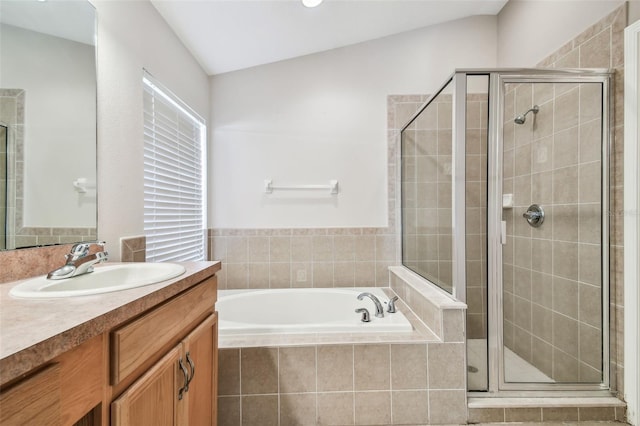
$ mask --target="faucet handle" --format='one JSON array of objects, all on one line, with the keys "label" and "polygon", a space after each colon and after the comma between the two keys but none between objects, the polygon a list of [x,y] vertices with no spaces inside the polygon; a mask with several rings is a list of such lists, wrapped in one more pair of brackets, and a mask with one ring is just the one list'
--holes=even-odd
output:
[{"label": "faucet handle", "polygon": [[395,306],[395,302],[398,300],[398,296],[394,296],[389,300],[388,305],[387,312],[392,313],[396,313],[397,311]]},{"label": "faucet handle", "polygon": [[370,316],[369,311],[365,308],[360,308],[355,310],[356,313],[362,313],[361,321],[364,322],[370,322]]}]

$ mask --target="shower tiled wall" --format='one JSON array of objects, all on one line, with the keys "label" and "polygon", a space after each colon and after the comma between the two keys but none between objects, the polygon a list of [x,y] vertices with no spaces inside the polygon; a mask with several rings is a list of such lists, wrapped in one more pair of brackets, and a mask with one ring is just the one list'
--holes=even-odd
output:
[{"label": "shower tiled wall", "polygon": [[402,252],[402,263],[448,292],[452,292],[452,196],[451,172],[452,168],[452,95],[440,93],[402,133],[402,197],[403,201],[402,222],[403,243]]},{"label": "shower tiled wall", "polygon": [[[514,142],[509,157],[505,157],[505,170],[512,170],[513,179],[504,182],[515,187],[515,194],[531,195],[531,202],[546,202],[556,224],[546,229],[531,230],[513,216],[511,248],[506,254],[512,266],[505,269],[505,343],[546,373],[559,380],[582,381],[599,381],[598,366],[602,357],[597,349],[600,331],[599,204],[600,199],[598,149],[592,139],[598,137],[599,125],[599,98],[592,86],[537,84],[532,89],[526,85],[514,88],[513,98],[508,97],[505,106],[505,121],[526,110],[534,103],[540,104],[540,112],[528,128],[509,124],[505,130],[505,150],[510,137]],[[622,217],[623,79],[623,31],[626,24],[626,4],[576,37],[540,63],[540,67],[561,68],[609,68],[614,70],[613,127],[614,138],[611,145],[610,174],[610,206],[606,206],[610,222],[610,312],[611,388],[623,391],[622,333],[623,329],[622,276],[623,242]],[[580,111],[576,114],[562,115],[565,111]],[[528,253],[533,254],[532,261],[525,259]],[[516,200],[517,204],[526,204],[526,200]],[[531,294],[531,303],[527,301],[527,294]],[[532,239],[525,238],[530,232]]]},{"label": "shower tiled wall", "polygon": [[[602,356],[598,348],[601,344],[601,212],[601,102],[601,84],[535,83],[505,86],[504,121],[503,193],[513,195],[513,208],[503,208],[503,218],[507,223],[507,244],[503,246],[504,340],[506,346],[550,377],[559,382],[601,382]],[[545,220],[541,227],[532,228],[521,215],[533,203],[544,206]],[[512,118],[536,104],[541,108],[537,114],[530,114],[524,124],[515,124]]]}]

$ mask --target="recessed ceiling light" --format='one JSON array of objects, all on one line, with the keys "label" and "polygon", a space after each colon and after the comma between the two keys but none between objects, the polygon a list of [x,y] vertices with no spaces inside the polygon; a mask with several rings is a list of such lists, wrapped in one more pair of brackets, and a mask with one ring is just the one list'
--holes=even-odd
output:
[{"label": "recessed ceiling light", "polygon": [[312,8],[317,6],[321,4],[323,0],[302,0],[303,5],[309,8]]}]

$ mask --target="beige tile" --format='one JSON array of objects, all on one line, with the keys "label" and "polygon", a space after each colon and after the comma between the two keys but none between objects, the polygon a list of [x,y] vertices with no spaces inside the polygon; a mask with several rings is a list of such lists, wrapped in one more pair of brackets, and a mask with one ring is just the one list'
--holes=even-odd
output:
[{"label": "beige tile", "polygon": [[428,345],[428,381],[430,389],[464,389],[466,381],[465,368],[465,343],[433,343]]},{"label": "beige tile", "polygon": [[551,421],[578,421],[578,407],[543,407],[542,410],[542,420],[546,422]]},{"label": "beige tile", "polygon": [[552,320],[553,316],[551,310],[536,304],[532,304],[531,310],[532,314],[532,334],[537,337],[547,342],[552,342]]},{"label": "beige tile", "polygon": [[428,409],[428,391],[396,391],[392,393],[392,416],[391,423],[395,425],[402,424],[426,424],[429,422]]},{"label": "beige tile", "polygon": [[580,306],[579,317],[581,321],[594,327],[599,328],[602,326],[601,321],[602,314],[601,289],[598,287],[586,284],[581,284],[579,288],[579,302]]},{"label": "beige tile", "polygon": [[306,393],[304,394],[282,394],[280,397],[280,426],[289,426],[312,425],[316,423],[316,393]]},{"label": "beige tile", "polygon": [[467,420],[467,415],[466,390],[429,390],[429,410],[430,424],[464,424]]},{"label": "beige tile", "polygon": [[467,420],[471,423],[502,423],[505,421],[505,417],[504,408],[470,408],[468,411],[469,419]]},{"label": "beige tile", "polygon": [[313,287],[334,287],[334,264],[331,262],[314,262],[312,265]]},{"label": "beige tile", "polygon": [[226,237],[227,245],[227,261],[230,263],[240,263],[248,261],[248,252],[247,237]]},{"label": "beige tile", "polygon": [[243,348],[241,351],[241,391],[243,395],[252,394],[278,393],[278,348]]},{"label": "beige tile", "polygon": [[280,393],[316,392],[316,350],[315,346],[305,346],[303,347],[283,347],[279,348],[279,387]]},{"label": "beige tile", "polygon": [[354,269],[354,285],[357,287],[363,287],[375,286],[375,278],[376,266],[375,262],[356,262]]},{"label": "beige tile", "polygon": [[389,345],[375,345],[354,345],[354,382],[356,391],[371,390],[388,390],[390,383],[390,364]]},{"label": "beige tile", "polygon": [[287,288],[291,287],[291,263],[269,263],[269,282],[270,288]]},{"label": "beige tile", "polygon": [[289,262],[291,258],[291,237],[284,237],[272,236],[269,240],[269,262]]},{"label": "beige tile", "polygon": [[234,397],[218,397],[217,423],[218,426],[240,426],[240,396]]},{"label": "beige tile", "polygon": [[403,344],[401,345],[391,344],[391,386],[393,390],[412,389],[427,389],[427,347],[423,344]]},{"label": "beige tile", "polygon": [[391,423],[391,392],[387,391],[381,392],[355,392],[354,400],[355,404],[354,410],[355,414],[355,425],[373,425],[375,424],[386,425]]},{"label": "beige tile", "polygon": [[353,261],[355,260],[355,236],[347,235],[340,235],[334,237],[334,257],[336,261],[344,262]]},{"label": "beige tile", "polygon": [[392,235],[378,235],[375,240],[376,248],[376,261],[393,261],[396,259],[395,240],[396,237]]},{"label": "beige tile", "polygon": [[579,377],[578,360],[559,350],[554,350],[553,356],[554,362],[554,371],[553,378],[558,382],[566,382],[573,383],[578,382]]},{"label": "beige tile", "polygon": [[[464,311],[455,309],[447,309],[443,311],[443,341],[448,343],[459,342],[465,342],[465,330]],[[486,300],[486,295],[483,295],[483,300]]]},{"label": "beige tile", "polygon": [[578,294],[579,286],[579,282],[565,279],[558,277],[554,277],[553,284],[553,309],[558,312],[574,319],[578,319],[578,307],[576,303],[576,295]]},{"label": "beige tile", "polygon": [[505,408],[505,422],[538,422],[542,421],[542,408]]},{"label": "beige tile", "polygon": [[579,250],[579,275],[580,281],[599,286],[601,283],[601,250],[599,245],[587,244],[579,244],[578,248]]},{"label": "beige tile", "polygon": [[568,279],[577,280],[578,278],[578,244],[566,242],[554,241],[553,246],[554,259],[553,260],[553,270],[554,274]]},{"label": "beige tile", "polygon": [[256,395],[254,396],[243,396],[241,401],[242,413],[242,425],[251,426],[259,425],[262,426],[278,426],[279,422],[278,407],[278,395]]},{"label": "beige tile", "polygon": [[599,204],[579,204],[579,241],[583,243],[599,244],[601,240],[601,209]]},{"label": "beige tile", "polygon": [[248,265],[244,263],[239,264],[227,264],[225,270],[226,268],[227,280],[227,289],[248,289],[248,280],[249,270]]},{"label": "beige tile", "polygon": [[270,272],[269,263],[251,263],[248,265],[249,273],[248,286],[252,289],[264,289],[269,288],[269,280]]},{"label": "beige tile", "polygon": [[351,261],[344,262],[340,261],[334,263],[334,287],[353,287],[355,282],[355,262]]},{"label": "beige tile", "polygon": [[312,240],[310,236],[292,236],[291,239],[291,262],[305,262],[313,260],[312,253]]},{"label": "beige tile", "polygon": [[611,63],[610,57],[611,55],[611,33],[609,27],[580,46],[580,67],[585,68],[609,68]]},{"label": "beige tile", "polygon": [[240,349],[220,349],[218,353],[218,392],[220,396],[229,395],[240,395]]},{"label": "beige tile", "polygon": [[269,237],[248,237],[247,240],[248,252],[249,258],[249,262],[269,262]]},{"label": "beige tile", "polygon": [[332,393],[318,393],[317,398],[317,423],[320,425],[354,425],[354,392],[334,392]]},{"label": "beige tile", "polygon": [[313,259],[315,262],[322,261],[333,261],[334,257],[334,251],[333,236],[312,236],[312,247]]},{"label": "beige tile", "polygon": [[548,343],[533,336],[532,340],[532,344],[535,349],[532,354],[532,359],[531,361],[533,365],[549,377],[553,377],[553,347]]},{"label": "beige tile", "polygon": [[589,163],[580,165],[579,172],[580,173],[579,180],[580,187],[579,196],[579,201],[582,203],[598,203],[601,199],[601,175],[599,162],[595,163]]},{"label": "beige tile", "polygon": [[349,345],[333,345],[329,346],[317,346],[317,392],[338,391],[353,391],[353,371],[354,367],[353,350],[353,346]]},{"label": "beige tile", "polygon": [[615,414],[615,407],[579,407],[578,410],[579,417],[579,421],[611,421],[616,419]]}]

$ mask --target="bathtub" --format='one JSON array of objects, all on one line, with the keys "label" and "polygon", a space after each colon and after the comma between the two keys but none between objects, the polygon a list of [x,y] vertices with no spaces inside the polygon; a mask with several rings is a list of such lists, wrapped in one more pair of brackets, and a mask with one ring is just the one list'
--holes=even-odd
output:
[{"label": "bathtub", "polygon": [[[388,313],[386,309],[389,298],[380,288],[311,288],[305,289],[230,290],[220,290],[216,308],[219,313],[219,334],[224,335],[253,334],[329,333],[351,333],[408,332],[412,330],[412,326],[402,312]],[[358,301],[357,296],[363,292],[369,292],[377,296],[385,309],[385,318],[375,317],[375,305],[368,297]],[[369,309],[371,321],[367,323],[361,321],[361,315],[354,311],[363,307]]]}]

